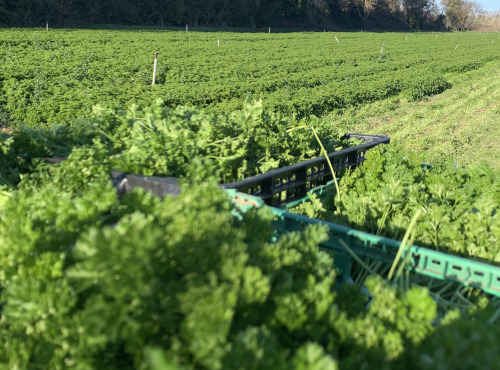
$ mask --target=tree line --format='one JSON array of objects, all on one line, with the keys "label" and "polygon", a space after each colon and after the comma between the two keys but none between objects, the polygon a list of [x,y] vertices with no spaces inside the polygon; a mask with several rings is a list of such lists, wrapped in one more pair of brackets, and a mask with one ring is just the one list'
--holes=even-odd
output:
[{"label": "tree line", "polygon": [[[473,2],[466,0],[442,0],[443,9],[439,7],[436,0],[0,0],[0,26],[44,26],[47,19],[51,25],[64,27],[100,24],[179,26],[189,25],[196,27],[287,27],[341,29],[413,29],[442,30],[448,27],[455,27],[454,22],[458,22],[456,15],[463,6]],[[452,9],[451,19],[443,11],[447,9]]]}]

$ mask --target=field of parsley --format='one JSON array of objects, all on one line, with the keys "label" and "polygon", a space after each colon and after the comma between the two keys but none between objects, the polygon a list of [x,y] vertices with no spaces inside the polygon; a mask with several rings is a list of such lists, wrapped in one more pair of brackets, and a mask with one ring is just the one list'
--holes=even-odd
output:
[{"label": "field of parsley", "polygon": [[[255,209],[235,217],[233,204],[217,184],[234,181],[321,155],[321,145],[330,152],[357,144],[342,138],[345,131],[393,135],[395,143],[368,151],[364,166],[342,174],[338,193],[326,191],[293,211],[398,240],[409,237],[409,243],[495,265],[500,264],[500,173],[498,169],[498,100],[500,40],[497,34],[475,33],[251,33],[131,30],[66,30],[0,29],[0,37],[0,368],[33,369],[194,369],[363,369],[456,369],[499,368],[500,356],[494,349],[500,336],[500,300],[475,289],[404,274],[389,280],[386,267],[372,261],[362,261],[352,270],[356,284],[345,283],[334,267],[333,256],[318,248],[328,237],[328,229],[320,223],[276,237],[267,209]],[[182,189],[180,196],[159,199],[139,188],[120,195],[110,180],[111,170],[178,178]],[[151,86],[153,53],[160,52],[155,86]],[[46,157],[66,157],[60,164],[48,164]]]},{"label": "field of parsley", "polygon": [[[77,117],[90,115],[93,105],[100,104],[104,106],[131,105],[148,106],[159,97],[169,106],[194,105],[218,112],[230,112],[240,108],[242,100],[248,97],[263,99],[266,108],[286,114],[317,115],[337,109],[343,109],[399,95],[416,101],[451,87],[450,78],[500,58],[500,41],[497,34],[477,33],[293,33],[259,34],[239,33],[152,31],[66,30],[0,29],[0,115],[13,124],[18,121],[30,126],[72,124]],[[153,52],[160,52],[155,88],[151,88]]]}]

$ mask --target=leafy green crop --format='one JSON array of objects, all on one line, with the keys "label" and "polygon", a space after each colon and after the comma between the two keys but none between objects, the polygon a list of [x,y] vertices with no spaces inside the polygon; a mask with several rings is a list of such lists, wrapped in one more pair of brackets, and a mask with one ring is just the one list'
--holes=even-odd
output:
[{"label": "leafy green crop", "polygon": [[319,147],[308,130],[309,126],[317,127],[330,152],[347,145],[340,134],[336,133],[323,121],[317,119],[299,120],[292,118],[283,118],[278,115],[266,115],[262,107],[262,102],[247,103],[242,110],[233,112],[230,116],[208,114],[195,108],[179,107],[175,109],[166,108],[160,101],[150,108],[143,110],[133,105],[127,112],[96,109],[96,113],[88,122],[104,133],[105,140],[111,144],[112,162],[113,167],[127,172],[175,176],[185,175],[187,164],[195,157],[202,157],[212,161],[220,172],[222,182],[229,182],[237,180],[314,157],[319,154]]},{"label": "leafy green crop", "polygon": [[[486,323],[480,314],[472,326],[455,315],[446,326],[435,328],[431,324],[436,316],[436,305],[425,289],[416,287],[404,294],[376,277],[366,281],[372,295],[370,303],[358,286],[346,285],[335,293],[335,273],[331,256],[319,250],[318,245],[327,238],[326,229],[317,225],[281,237],[274,243],[269,242],[274,232],[270,224],[271,217],[264,209],[247,212],[240,222],[231,215],[232,206],[226,195],[212,182],[185,186],[179,197],[160,200],[141,190],[136,190],[119,199],[97,162],[81,165],[81,157],[74,155],[62,164],[51,168],[52,182],[40,178],[11,193],[0,212],[0,363],[6,368],[150,368],[159,363],[184,368],[260,368],[329,369],[374,366],[381,368],[400,368],[414,362],[417,368],[426,368],[429,357],[438,364],[453,363],[455,353],[449,340],[445,352],[434,353],[434,342],[455,332],[460,324],[460,333],[453,341],[465,340],[476,330],[485,330]],[[483,351],[468,353],[478,364],[491,362],[495,357],[482,358]],[[65,183],[57,181],[79,164],[82,171],[70,175]],[[480,342],[486,346],[495,337],[491,334]],[[425,356],[414,360],[423,347]],[[84,169],[95,175],[90,177],[83,173]]]},{"label": "leafy green crop", "polygon": [[[220,181],[230,182],[319,155],[320,149],[309,128],[313,127],[328,151],[349,145],[324,122],[314,118],[298,118],[398,95],[417,100],[450,87],[445,74],[476,68],[498,57],[498,46],[484,45],[480,35],[464,35],[463,45],[456,51],[454,34],[445,35],[430,46],[427,35],[413,35],[410,43],[397,34],[344,34],[338,44],[327,34],[265,35],[226,35],[217,49],[211,44],[214,35],[207,33],[66,31],[5,30],[0,32],[0,116],[12,123],[13,133],[0,133],[0,368],[37,369],[220,368],[291,369],[380,368],[494,368],[500,359],[494,349],[500,330],[493,322],[500,312],[480,296],[463,311],[438,312],[434,291],[415,286],[402,291],[376,275],[366,279],[364,288],[337,282],[332,256],[317,248],[327,237],[327,230],[318,224],[277,238],[266,210],[253,210],[235,218],[229,198],[215,184]],[[366,164],[342,178],[340,213],[333,213],[333,199],[314,198],[299,211],[400,240],[417,208],[423,211],[415,230],[415,243],[441,250],[499,262],[499,175],[485,165],[463,170],[446,163],[422,168],[417,157],[405,157],[395,148],[368,151]],[[120,197],[109,180],[111,169],[143,174],[185,177],[181,196],[160,200],[139,189]],[[168,56],[160,60],[156,86],[150,87],[150,57],[162,44],[169,47]],[[44,157],[67,156],[63,163],[49,166]],[[383,57],[377,51],[382,41],[388,45]]]},{"label": "leafy green crop", "polygon": [[321,150],[308,128],[314,127],[330,152],[351,145],[342,135],[332,130],[325,122],[314,118],[300,119],[265,114],[261,102],[247,103],[244,108],[229,115],[207,113],[197,108],[180,106],[174,109],[166,107],[163,102],[158,101],[150,107],[142,109],[133,104],[127,111],[94,107],[94,113],[87,119],[78,120],[76,125],[70,127],[56,126],[46,129],[33,129],[22,126],[17,127],[11,135],[4,134],[0,139],[3,151],[0,155],[0,163],[5,169],[5,173],[0,180],[0,184],[15,186],[23,173],[31,173],[40,167],[39,163],[42,158],[57,155],[67,156],[75,148],[88,148],[86,154],[75,154],[82,156],[82,169],[88,161],[100,161],[109,168],[131,173],[180,177],[185,176],[190,164],[196,158],[202,158],[214,167],[215,172],[222,182],[228,183],[317,156]]},{"label": "leafy green crop", "polygon": [[[73,125],[75,118],[88,116],[95,104],[112,107],[132,105],[149,106],[160,97],[170,107],[184,105],[201,107],[211,111],[227,114],[239,108],[249,96],[265,101],[265,111],[301,116],[318,115],[334,110],[352,107],[398,95],[417,101],[450,88],[447,76],[478,68],[500,56],[498,43],[491,43],[491,36],[478,33],[466,33],[459,39],[456,33],[441,33],[437,39],[434,34],[414,33],[407,37],[401,33],[294,33],[276,34],[223,32],[219,35],[209,32],[143,31],[123,30],[68,30],[0,29],[0,114],[16,125],[20,122],[32,126]],[[154,52],[160,52],[155,86],[151,86]],[[385,44],[384,55],[379,53],[381,44]],[[220,47],[216,45],[220,35]]]},{"label": "leafy green crop", "polygon": [[421,161],[417,156],[404,156],[402,149],[392,145],[373,149],[368,152],[363,166],[344,176],[339,184],[342,198],[338,207],[341,212],[334,213],[334,201],[332,195],[322,201],[314,197],[312,203],[302,205],[297,211],[312,217],[317,217],[397,240],[401,240],[412,218],[418,209],[423,210],[415,229],[415,244],[441,251],[494,262],[500,262],[500,173],[491,169],[485,162],[477,166],[472,166],[466,169],[456,168],[451,161],[441,161],[432,167],[422,166]]}]

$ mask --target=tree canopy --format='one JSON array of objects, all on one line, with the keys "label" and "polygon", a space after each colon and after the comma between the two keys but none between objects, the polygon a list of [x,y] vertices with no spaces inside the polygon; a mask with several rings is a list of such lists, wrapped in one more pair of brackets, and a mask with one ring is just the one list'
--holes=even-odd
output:
[{"label": "tree canopy", "polygon": [[334,29],[344,28],[399,29],[438,29],[444,26],[443,17],[439,12],[434,0],[69,0],[65,1],[55,0],[0,0],[0,26],[44,26],[47,19],[52,25],[65,27],[98,24],[150,25],[171,26],[209,26],[222,27],[226,26],[241,27],[310,27]]},{"label": "tree canopy", "polygon": [[470,29],[476,19],[478,15],[481,11],[481,7],[479,3],[473,1],[463,0],[442,0],[442,4],[446,10],[446,18],[447,26],[452,29],[464,31]]}]

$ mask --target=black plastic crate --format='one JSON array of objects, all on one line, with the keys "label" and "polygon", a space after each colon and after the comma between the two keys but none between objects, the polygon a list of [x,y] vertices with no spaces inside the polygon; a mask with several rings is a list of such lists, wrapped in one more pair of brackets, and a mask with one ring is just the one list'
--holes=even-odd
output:
[{"label": "black plastic crate", "polygon": [[[236,182],[225,184],[221,184],[221,187],[227,189],[235,189],[240,192],[256,196],[260,198],[268,205],[276,207],[282,207],[289,203],[303,198],[307,195],[308,191],[318,187],[327,183],[333,179],[327,159],[323,156],[267,172],[263,174],[250,177]],[[327,154],[336,172],[348,168],[354,168],[360,165],[365,159],[365,154],[367,150],[381,144],[386,144],[390,142],[390,137],[384,136],[365,135],[357,134],[346,134],[346,139],[360,139],[363,141],[360,145]]]},{"label": "black plastic crate", "polygon": [[[219,185],[225,189],[235,189],[241,192],[259,197],[268,205],[276,207],[282,207],[291,202],[297,201],[305,197],[309,191],[327,183],[333,179],[326,157],[322,156],[284,167],[238,181]],[[151,192],[158,197],[162,197],[168,194],[175,196],[181,193],[177,178],[137,175],[116,171],[112,171],[112,180],[120,195],[131,190],[136,187],[140,187]],[[330,160],[336,171],[358,166],[365,160],[364,156],[367,150],[381,144],[390,143],[390,137],[358,134],[346,134],[345,138],[362,140],[363,142],[359,145],[328,154]],[[53,157],[45,159],[50,163],[55,164],[64,161],[65,157]]]}]

